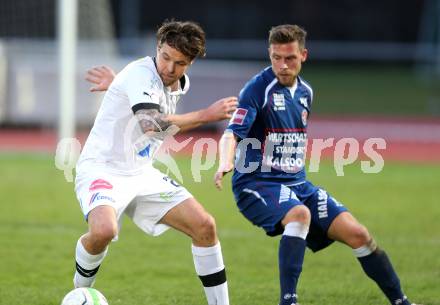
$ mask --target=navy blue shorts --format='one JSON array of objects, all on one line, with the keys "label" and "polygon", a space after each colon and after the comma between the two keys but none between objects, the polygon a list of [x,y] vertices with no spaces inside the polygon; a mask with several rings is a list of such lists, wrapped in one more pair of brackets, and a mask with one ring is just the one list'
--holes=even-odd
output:
[{"label": "navy blue shorts", "polygon": [[284,229],[280,222],[284,217],[294,206],[303,204],[308,207],[311,213],[311,223],[307,239],[307,245],[311,250],[315,252],[328,246],[334,241],[327,237],[327,230],[334,219],[341,213],[348,210],[344,206],[332,197],[324,190],[315,186],[309,181],[295,185],[286,185],[279,182],[271,181],[253,181],[245,184],[240,184],[239,188],[234,188],[234,193],[238,208],[243,215],[251,222],[255,225],[264,229],[269,236],[275,236],[283,233]]}]

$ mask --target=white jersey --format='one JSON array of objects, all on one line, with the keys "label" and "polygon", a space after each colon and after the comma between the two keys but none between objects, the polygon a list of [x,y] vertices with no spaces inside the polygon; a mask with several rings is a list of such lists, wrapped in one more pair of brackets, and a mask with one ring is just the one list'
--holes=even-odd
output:
[{"label": "white jersey", "polygon": [[138,120],[134,115],[133,110],[145,108],[157,108],[161,113],[170,114],[175,113],[177,103],[181,96],[189,90],[189,79],[185,74],[179,82],[179,90],[171,91],[170,87],[165,87],[156,69],[154,60],[150,57],[145,57],[129,64],[116,76],[105,95],[91,131],[83,149],[77,165],[77,172],[86,169],[91,166],[102,165],[115,173],[128,175],[140,173],[145,166],[151,166],[154,154],[163,142],[163,138],[159,136],[146,136],[142,131]]}]

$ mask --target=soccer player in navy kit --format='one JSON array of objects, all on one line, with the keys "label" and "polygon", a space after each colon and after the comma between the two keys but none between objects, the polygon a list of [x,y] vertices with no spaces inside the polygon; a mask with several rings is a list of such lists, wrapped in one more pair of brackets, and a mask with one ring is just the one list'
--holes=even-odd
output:
[{"label": "soccer player in navy kit", "polygon": [[386,253],[378,247],[366,228],[362,225],[349,213],[345,207],[324,190],[306,180],[304,167],[305,151],[307,135],[307,122],[311,109],[313,98],[313,89],[299,75],[302,64],[308,58],[305,43],[306,31],[295,25],[280,25],[271,29],[269,37],[269,53],[272,65],[253,77],[240,92],[239,105],[219,143],[220,155],[220,164],[214,179],[217,187],[221,189],[223,175],[234,169],[232,184],[234,194],[239,210],[250,222],[264,229],[269,236],[282,235],[279,246],[280,305],[292,305],[297,304],[296,288],[301,271],[306,246],[315,252],[327,247],[334,241],[339,241],[351,247],[366,274],[375,281],[392,305],[407,305],[411,304],[402,291],[399,280]]}]

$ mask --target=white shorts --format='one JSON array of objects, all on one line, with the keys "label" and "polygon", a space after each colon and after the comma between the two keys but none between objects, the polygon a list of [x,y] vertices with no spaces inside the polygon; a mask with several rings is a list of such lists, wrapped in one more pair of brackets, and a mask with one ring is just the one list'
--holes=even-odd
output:
[{"label": "white shorts", "polygon": [[121,226],[121,217],[123,213],[129,216],[138,227],[148,234],[155,236],[159,235],[169,228],[167,225],[158,223],[165,214],[175,206],[187,199],[193,197],[186,189],[155,168],[150,167],[140,174],[136,175],[121,175],[115,174],[103,167],[88,168],[87,171],[83,170],[77,173],[75,181],[75,190],[83,213],[86,219],[90,211],[98,206],[105,205],[112,206],[115,210],[119,225]]}]

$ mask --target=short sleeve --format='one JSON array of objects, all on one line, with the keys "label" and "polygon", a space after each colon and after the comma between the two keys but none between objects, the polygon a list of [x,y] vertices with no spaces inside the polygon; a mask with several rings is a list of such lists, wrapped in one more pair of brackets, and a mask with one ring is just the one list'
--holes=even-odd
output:
[{"label": "short sleeve", "polygon": [[233,132],[237,136],[242,139],[246,138],[257,116],[258,110],[258,105],[256,93],[252,91],[250,87],[246,87],[240,92],[239,99],[239,103],[237,108],[229,122],[227,129]]},{"label": "short sleeve", "polygon": [[161,93],[161,82],[156,74],[153,73],[149,68],[140,66],[135,66],[128,68],[124,76],[123,83],[124,88],[129,100],[130,106],[132,107],[133,113],[140,109],[160,109],[160,105],[159,105]]}]

